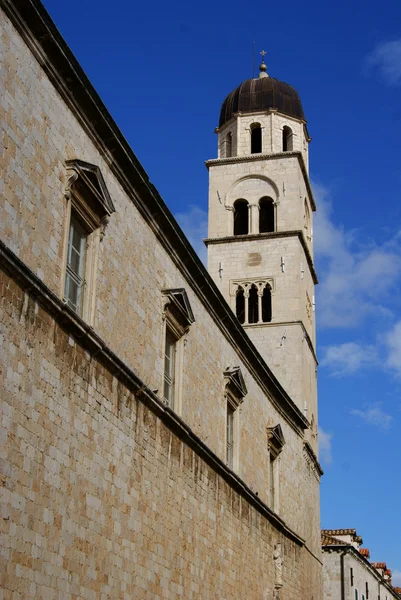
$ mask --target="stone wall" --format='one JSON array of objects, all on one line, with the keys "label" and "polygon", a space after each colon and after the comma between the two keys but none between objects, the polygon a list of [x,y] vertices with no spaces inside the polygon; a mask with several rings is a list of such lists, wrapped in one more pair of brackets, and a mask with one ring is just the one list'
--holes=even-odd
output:
[{"label": "stone wall", "polygon": [[343,559],[343,576],[344,600],[355,600],[357,596],[359,600],[364,600],[381,598],[383,600],[397,599],[398,595],[379,575],[369,562],[360,555],[357,550],[353,551],[346,548],[341,548],[334,550],[326,548],[323,553],[323,596],[324,600],[339,600],[342,598],[341,591],[342,585],[341,562],[341,554],[344,554]]},{"label": "stone wall", "polygon": [[[43,297],[51,298],[59,317],[28,294],[31,285],[18,289],[12,269],[2,288],[2,413],[1,463],[5,537],[2,587],[11,598],[130,597],[147,598],[215,598],[244,597],[247,585],[256,599],[270,592],[274,578],[271,554],[275,543],[284,543],[286,598],[296,598],[297,588],[308,589],[307,573],[316,571],[314,599],[319,598],[319,483],[305,454],[304,435],[266,385],[274,379],[244,335],[238,345],[235,326],[219,322],[204,291],[215,299],[217,293],[203,269],[201,285],[190,277],[179,254],[187,243],[182,233],[167,243],[159,224],[160,215],[148,215],[140,184],[128,194],[124,186],[129,173],[116,177],[117,167],[96,138],[90,121],[67,105],[42,68],[49,57],[37,59],[5,15],[0,12],[0,88],[5,91],[0,107],[2,129],[0,239],[21,261],[21,267],[39,279]],[[72,316],[63,304],[67,202],[65,160],[77,158],[99,166],[116,209],[109,221],[99,248],[93,329],[81,324],[73,335],[67,328]],[[185,287],[196,319],[187,336],[183,365],[182,408],[179,417],[163,408],[160,400],[163,377],[163,289]],[[224,468],[226,413],[224,370],[229,366],[240,366],[249,392],[239,410],[239,465],[235,475]],[[286,443],[280,457],[280,518],[269,513],[267,427],[281,424]],[[104,347],[153,394],[158,409],[149,410],[114,371],[95,357]],[[98,347],[91,355],[83,340],[90,332],[99,337]],[[184,423],[187,430],[180,438],[174,431]],[[165,221],[174,222],[173,218],[164,207]],[[252,502],[237,491],[246,488]],[[206,455],[213,457],[213,468],[204,460]],[[47,50],[53,42],[48,33]],[[40,39],[30,47],[38,49]]]},{"label": "stone wall", "polygon": [[207,598],[271,599],[275,576],[273,549],[279,541],[283,549],[283,598],[291,599],[319,597],[318,563],[299,543],[278,529],[228,481],[166,424],[169,418],[157,416],[116,376],[86,350],[9,277],[1,272],[1,364],[8,357],[8,366],[1,373],[2,395],[1,409],[2,425],[2,514],[1,587],[4,599],[107,598]]}]

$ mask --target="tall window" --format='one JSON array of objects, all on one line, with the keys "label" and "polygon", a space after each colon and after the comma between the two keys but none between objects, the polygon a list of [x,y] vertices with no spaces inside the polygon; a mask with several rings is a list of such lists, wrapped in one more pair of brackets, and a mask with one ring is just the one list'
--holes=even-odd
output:
[{"label": "tall window", "polygon": [[283,129],[283,133],[282,146],[283,152],[290,151],[294,150],[293,149],[293,133],[290,127],[284,125]]},{"label": "tall window", "polygon": [[236,297],[236,314],[238,319],[241,324],[244,324],[245,320],[245,301],[244,290],[241,286],[237,288]]},{"label": "tall window", "polygon": [[234,418],[235,410],[232,405],[232,404],[228,399],[227,403],[226,416],[226,463],[229,468],[233,469],[234,449]]},{"label": "tall window", "polygon": [[230,132],[228,132],[226,137],[225,144],[225,156],[227,157],[231,157],[232,155],[232,133]]},{"label": "tall window", "polygon": [[249,208],[248,202],[244,199],[239,199],[234,202],[234,235],[241,235],[248,234],[249,230]]},{"label": "tall window", "polygon": [[272,198],[264,197],[259,200],[259,233],[274,232],[275,228],[274,210],[274,202]]},{"label": "tall window", "polygon": [[275,473],[276,467],[275,463],[276,457],[271,454],[269,456],[269,494],[270,506],[274,511],[275,507]]},{"label": "tall window", "polygon": [[258,290],[255,284],[252,284],[249,291],[248,306],[248,322],[251,324],[259,322],[259,303]]},{"label": "tall window", "polygon": [[238,469],[239,463],[239,413],[238,409],[244,398],[247,393],[247,389],[240,369],[239,367],[229,367],[224,373],[226,381],[225,391],[226,411],[225,429],[226,447],[226,452],[225,461],[228,467],[234,470]]},{"label": "tall window", "polygon": [[163,319],[164,323],[163,370],[163,398],[165,403],[176,412],[180,415],[182,406],[182,388],[184,360],[184,340],[190,326],[195,320],[186,292],[182,287],[175,289],[168,289],[163,291],[164,303]]},{"label": "tall window", "polygon": [[259,123],[255,123],[251,125],[251,154],[260,153],[262,152],[262,131],[261,127]]},{"label": "tall window", "polygon": [[79,221],[74,212],[71,212],[67,254],[66,276],[65,283],[65,298],[68,305],[76,312],[81,315],[83,306],[83,299],[85,287],[85,274],[86,252],[87,239],[88,235],[84,228]]},{"label": "tall window", "polygon": [[240,323],[245,325],[250,324],[264,323],[271,322],[272,318],[272,292],[271,285],[265,280],[255,280],[257,281],[232,282],[231,294],[235,294],[235,305],[236,315]]},{"label": "tall window", "polygon": [[269,457],[269,475],[268,479],[269,483],[269,505],[274,511],[278,512],[279,508],[279,456],[284,446],[285,442],[281,427],[279,424],[274,427],[267,427],[267,434]]},{"label": "tall window", "polygon": [[176,348],[177,340],[168,327],[166,329],[164,363],[164,398],[168,406],[174,408],[175,384],[176,362]]},{"label": "tall window", "polygon": [[271,322],[272,318],[272,305],[271,288],[268,284],[263,288],[262,303],[262,322]]},{"label": "tall window", "polygon": [[95,302],[96,267],[102,230],[104,234],[109,217],[115,210],[102,176],[98,167],[77,159],[66,161],[67,173],[66,198],[66,222],[64,242],[64,272],[61,291],[68,306],[89,323],[93,322]]}]

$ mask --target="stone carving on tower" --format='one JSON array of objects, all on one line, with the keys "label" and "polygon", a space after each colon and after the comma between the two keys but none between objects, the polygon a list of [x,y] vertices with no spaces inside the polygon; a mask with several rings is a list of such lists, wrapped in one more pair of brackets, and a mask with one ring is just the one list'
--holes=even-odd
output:
[{"label": "stone carving on tower", "polygon": [[[208,160],[209,184],[208,270],[242,325],[281,384],[315,429],[317,421],[314,286],[317,282],[313,259],[313,237],[312,214],[316,208],[308,176],[308,146],[310,139],[300,97],[293,87],[269,76],[263,59],[258,78],[246,80],[229,94],[222,104],[218,128],[218,158]],[[310,430],[308,440],[316,452],[316,432]]]}]

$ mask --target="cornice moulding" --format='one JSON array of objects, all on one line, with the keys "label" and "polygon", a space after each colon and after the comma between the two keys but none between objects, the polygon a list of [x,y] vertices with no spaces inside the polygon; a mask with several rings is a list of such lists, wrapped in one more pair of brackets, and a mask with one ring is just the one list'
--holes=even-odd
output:
[{"label": "cornice moulding", "polygon": [[256,162],[266,160],[274,160],[284,158],[290,158],[294,157],[298,159],[305,183],[313,212],[316,211],[316,205],[310,183],[309,177],[303,157],[301,152],[297,151],[288,151],[286,152],[274,153],[262,154],[264,153],[222,158],[209,159],[204,163],[208,169],[212,166],[218,166],[226,164],[232,164],[244,162]]},{"label": "cornice moulding", "polygon": [[203,239],[206,246],[214,244],[232,243],[241,242],[288,237],[298,237],[303,248],[308,265],[309,266],[312,278],[315,284],[319,283],[317,274],[313,264],[313,260],[306,241],[303,231],[299,230],[292,230],[288,231],[280,231],[265,233],[259,233],[220,237],[218,238],[207,238]]}]

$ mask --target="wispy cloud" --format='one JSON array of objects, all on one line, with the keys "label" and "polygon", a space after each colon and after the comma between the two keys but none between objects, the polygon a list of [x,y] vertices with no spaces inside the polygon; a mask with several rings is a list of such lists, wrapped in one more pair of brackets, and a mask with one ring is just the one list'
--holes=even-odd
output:
[{"label": "wispy cloud", "polygon": [[395,371],[397,375],[401,376],[401,320],[400,320],[394,324],[394,326],[384,335],[384,343],[386,347],[387,351],[387,355],[386,366]]},{"label": "wispy cloud", "polygon": [[383,431],[389,430],[392,425],[393,417],[382,410],[380,402],[374,405],[371,405],[364,410],[354,409],[351,410],[351,414],[361,419],[365,424],[373,426]]},{"label": "wispy cloud", "polygon": [[186,235],[191,244],[202,261],[205,265],[207,261],[207,253],[206,248],[202,240],[207,237],[208,225],[208,216],[206,211],[196,205],[189,205],[187,212],[182,212],[175,214],[176,219]]},{"label": "wispy cloud", "polygon": [[319,440],[319,453],[321,461],[326,464],[331,464],[333,459],[332,458],[332,442],[333,434],[328,432],[324,431],[322,427],[319,426],[318,430]]},{"label": "wispy cloud", "polygon": [[358,326],[368,315],[381,316],[389,316],[393,314],[385,303],[388,295],[401,278],[401,240],[398,233],[382,245],[362,243],[357,231],[346,231],[342,226],[335,224],[332,218],[332,210],[329,192],[324,186],[314,184],[314,190],[318,205],[315,226],[315,243],[321,281],[317,290],[318,298],[317,309],[319,313],[318,320],[320,327],[350,328]]},{"label": "wispy cloud", "polygon": [[367,57],[365,66],[369,70],[376,70],[387,84],[392,85],[401,85],[401,39],[396,39],[396,40],[380,43]]},{"label": "wispy cloud", "polygon": [[342,344],[333,346],[329,346],[323,349],[324,353],[323,358],[320,363],[323,367],[328,368],[333,376],[344,376],[352,374],[366,367],[374,365],[378,360],[378,355],[377,350],[374,346],[368,345],[364,345],[354,342],[347,342]]}]

